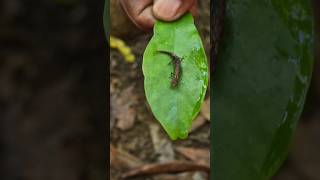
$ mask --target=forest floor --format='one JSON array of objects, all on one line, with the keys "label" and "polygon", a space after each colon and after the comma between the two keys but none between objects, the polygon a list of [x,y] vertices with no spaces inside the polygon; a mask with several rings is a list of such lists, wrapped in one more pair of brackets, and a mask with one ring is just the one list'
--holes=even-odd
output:
[{"label": "forest floor", "polygon": [[[192,164],[203,164],[209,168],[210,130],[210,122],[209,118],[210,110],[210,98],[207,96],[204,104],[192,127],[192,131],[187,139],[174,141],[170,140],[168,136],[153,115],[148,104],[144,93],[143,78],[141,65],[143,52],[153,33],[147,33],[125,41],[133,51],[137,58],[136,63],[127,63],[119,53],[115,50],[111,50],[110,67],[111,74],[110,77],[111,85],[110,89],[111,101],[111,140],[110,144],[111,152],[111,179],[120,179],[123,174],[132,169],[140,166],[160,163],[185,162]],[[209,0],[201,2],[199,6],[199,14],[195,21],[203,42],[209,60],[210,40],[210,29]],[[200,172],[186,172],[173,175],[164,172],[158,175],[142,176],[134,179],[182,179],[186,180],[190,179],[206,179],[207,174]],[[173,169],[181,164],[172,166]]]}]

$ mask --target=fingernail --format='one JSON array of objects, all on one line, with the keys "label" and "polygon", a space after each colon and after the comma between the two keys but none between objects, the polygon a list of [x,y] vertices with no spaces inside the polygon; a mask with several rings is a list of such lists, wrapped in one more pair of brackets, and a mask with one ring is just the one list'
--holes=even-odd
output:
[{"label": "fingernail", "polygon": [[153,12],[157,18],[164,20],[170,20],[174,19],[176,14],[177,14],[178,10],[181,6],[182,4],[181,0],[159,0],[154,4],[153,11]]}]

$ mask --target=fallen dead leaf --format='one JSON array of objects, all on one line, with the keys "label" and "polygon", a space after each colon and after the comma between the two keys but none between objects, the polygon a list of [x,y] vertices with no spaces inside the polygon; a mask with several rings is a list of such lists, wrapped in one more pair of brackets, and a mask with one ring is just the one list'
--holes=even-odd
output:
[{"label": "fallen dead leaf", "polygon": [[184,173],[174,174],[165,174],[157,175],[152,178],[155,180],[194,180],[193,177],[195,173],[196,172],[182,172]]},{"label": "fallen dead leaf", "polygon": [[206,148],[199,148],[181,147],[175,147],[176,151],[184,156],[189,159],[195,162],[200,164],[209,165],[210,163],[210,150]]},{"label": "fallen dead leaf", "polygon": [[206,180],[207,178],[207,174],[204,173],[199,171],[195,171],[197,172],[186,172],[175,174],[169,174],[157,175],[152,178],[155,180]]},{"label": "fallen dead leaf", "polygon": [[210,121],[210,97],[206,99],[203,104],[201,108],[201,113],[205,118],[205,119]]},{"label": "fallen dead leaf", "polygon": [[149,125],[150,131],[150,133],[154,148],[155,153],[159,154],[158,161],[161,162],[166,162],[173,161],[174,159],[175,154],[173,149],[171,140],[169,140],[166,136],[162,136],[160,132],[160,126],[157,124],[151,124]]},{"label": "fallen dead leaf", "polygon": [[206,180],[210,178],[208,177],[207,176],[207,175],[202,172],[195,172],[192,177],[193,180]]},{"label": "fallen dead leaf", "polygon": [[110,162],[111,166],[122,167],[131,168],[135,168],[143,165],[143,162],[141,160],[134,156],[128,153],[121,149],[119,149],[115,147],[111,144],[110,145]]},{"label": "fallen dead leaf", "polygon": [[122,92],[120,95],[118,95],[115,101],[115,107],[114,105],[115,112],[115,116],[117,120],[117,125],[116,123],[117,128],[121,129],[122,130],[128,130],[132,128],[134,124],[136,116],[137,113],[135,108],[134,108],[137,103],[137,96],[133,93],[134,85],[132,85],[130,86],[124,90]]},{"label": "fallen dead leaf", "polygon": [[136,177],[138,176],[151,175],[167,173],[176,173],[194,171],[201,171],[206,172],[209,176],[210,171],[210,167],[206,165],[202,164],[197,164],[185,162],[177,161],[173,161],[175,162],[165,163],[147,164],[137,168],[131,170],[127,172],[122,175],[122,178]]},{"label": "fallen dead leaf", "polygon": [[198,114],[197,118],[192,122],[192,126],[190,130],[189,129],[189,133],[191,133],[195,131],[206,123],[206,119],[205,118],[202,114]]}]

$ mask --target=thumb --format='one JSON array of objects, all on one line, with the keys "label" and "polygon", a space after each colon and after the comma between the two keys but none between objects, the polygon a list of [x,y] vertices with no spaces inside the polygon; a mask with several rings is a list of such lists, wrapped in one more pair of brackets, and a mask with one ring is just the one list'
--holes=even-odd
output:
[{"label": "thumb", "polygon": [[177,19],[195,6],[196,6],[196,0],[155,0],[153,7],[153,13],[155,17],[161,20],[166,21],[172,21]]}]

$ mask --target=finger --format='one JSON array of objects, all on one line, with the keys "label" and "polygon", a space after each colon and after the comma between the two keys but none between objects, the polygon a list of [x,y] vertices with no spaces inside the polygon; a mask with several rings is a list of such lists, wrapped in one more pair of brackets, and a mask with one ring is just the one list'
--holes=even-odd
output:
[{"label": "finger", "polygon": [[196,5],[196,0],[155,0],[153,8],[153,13],[156,18],[166,21],[172,21],[177,19],[188,11],[194,6]]},{"label": "finger", "polygon": [[198,5],[197,0],[195,0],[195,2],[193,6],[191,7],[190,11],[194,17],[197,16],[197,11]]},{"label": "finger", "polygon": [[152,0],[134,0],[136,1],[130,0],[119,0],[120,3],[122,7],[134,24],[141,29],[146,30],[148,30],[153,27],[153,26],[155,22],[155,18],[153,17],[152,8]]}]

